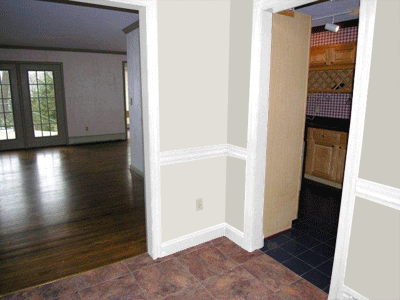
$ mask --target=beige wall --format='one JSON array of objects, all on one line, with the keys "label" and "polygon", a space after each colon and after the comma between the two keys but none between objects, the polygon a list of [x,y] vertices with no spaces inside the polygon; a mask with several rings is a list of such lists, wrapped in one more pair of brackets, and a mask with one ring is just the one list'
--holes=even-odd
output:
[{"label": "beige wall", "polygon": [[[159,71],[160,105],[160,142],[161,151],[178,150],[227,143],[229,43],[230,0],[212,1],[180,1],[158,0]],[[226,157],[214,158],[163,166],[161,168],[162,235],[163,242],[225,222],[226,176]],[[196,202],[197,198],[203,198],[204,211],[196,211]]]},{"label": "beige wall", "polygon": [[226,179],[226,201],[225,218],[225,222],[239,230],[243,232],[244,228],[244,210],[245,188],[246,162],[240,159],[229,157],[227,158]]},{"label": "beige wall", "polygon": [[229,75],[229,97],[228,120],[228,143],[234,145],[245,148],[247,147],[248,108],[249,104],[250,65],[251,51],[252,25],[252,19],[253,1],[231,0],[230,15],[230,30]]},{"label": "beige wall", "polygon": [[400,211],[360,198],[356,198],[351,234],[347,265],[345,279],[345,285],[358,292],[369,299],[390,300],[396,300],[400,299]]},{"label": "beige wall", "polygon": [[[371,68],[364,133],[359,175],[360,178],[400,189],[400,166],[399,151],[400,105],[400,59],[399,55],[400,45],[400,0],[378,0],[377,4]],[[400,299],[400,211],[360,198],[356,199],[345,278],[345,284],[354,290],[370,299]]]},{"label": "beige wall", "polygon": [[195,0],[191,1],[181,1],[159,0],[158,5],[159,78],[160,104],[160,142],[161,151],[174,150],[227,143],[228,74],[229,70],[229,36],[230,0],[208,1]]},{"label": "beige wall", "polygon": [[400,126],[400,61],[399,57],[400,43],[400,1],[396,0],[378,0],[371,69],[368,97],[362,153],[359,177],[368,180],[398,188],[400,188],[400,179],[399,172],[400,168],[399,149],[399,137],[398,130]]},{"label": "beige wall", "polygon": [[[164,242],[225,222],[226,176],[226,157],[218,157],[209,159],[199,160],[182,163],[161,166],[161,188],[162,210],[162,241]],[[203,210],[196,212],[196,199],[203,198]]]},{"label": "beige wall", "polygon": [[291,223],[297,216],[300,185],[305,117],[310,40],[311,16],[299,13],[295,13],[295,18],[277,14],[273,15],[272,34],[270,97],[269,101],[267,146],[264,211],[263,227],[265,236],[269,236],[291,227]]}]

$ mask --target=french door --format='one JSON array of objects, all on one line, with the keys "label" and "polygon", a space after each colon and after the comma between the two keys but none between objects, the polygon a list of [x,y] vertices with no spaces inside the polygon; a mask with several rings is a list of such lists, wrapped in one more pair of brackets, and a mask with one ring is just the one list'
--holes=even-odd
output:
[{"label": "french door", "polygon": [[50,146],[63,145],[67,143],[66,121],[65,114],[65,104],[63,96],[62,74],[60,64],[37,64],[15,63],[2,63],[0,66],[0,87],[1,91],[0,100],[0,150],[4,150]]}]

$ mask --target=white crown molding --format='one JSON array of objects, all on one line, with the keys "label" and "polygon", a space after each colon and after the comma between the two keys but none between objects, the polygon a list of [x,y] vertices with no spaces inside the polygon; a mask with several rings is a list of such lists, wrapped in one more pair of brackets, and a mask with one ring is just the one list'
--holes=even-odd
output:
[{"label": "white crown molding", "polygon": [[356,196],[387,206],[395,209],[400,210],[400,189],[399,189],[362,179],[359,178],[357,181],[356,190]]},{"label": "white crown molding", "polygon": [[230,225],[226,223],[222,223],[190,234],[162,243],[162,248],[161,255],[162,257],[170,255],[175,253],[198,245],[212,240],[219,237],[225,236],[231,240],[235,243],[242,247],[244,239],[243,237],[243,233],[238,230]]},{"label": "white crown molding", "polygon": [[161,152],[160,159],[161,165],[165,165],[178,163],[210,158],[224,156],[228,156],[246,160],[247,156],[247,149],[228,144],[220,144],[218,145],[208,146],[202,147],[192,148],[177,150],[167,151]]}]

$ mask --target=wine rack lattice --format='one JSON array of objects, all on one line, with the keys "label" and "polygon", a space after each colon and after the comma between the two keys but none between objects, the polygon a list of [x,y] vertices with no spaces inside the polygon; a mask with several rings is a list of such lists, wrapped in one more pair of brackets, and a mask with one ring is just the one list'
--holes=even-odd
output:
[{"label": "wine rack lattice", "polygon": [[346,69],[314,70],[310,70],[309,72],[308,93],[351,93],[353,90],[354,68],[350,68]]}]

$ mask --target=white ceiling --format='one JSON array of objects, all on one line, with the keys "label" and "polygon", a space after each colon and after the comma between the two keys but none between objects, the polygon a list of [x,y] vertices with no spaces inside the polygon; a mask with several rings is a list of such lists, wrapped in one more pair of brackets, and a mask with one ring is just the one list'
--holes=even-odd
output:
[{"label": "white ceiling", "polygon": [[72,48],[114,51],[126,51],[126,37],[122,30],[124,28],[138,20],[138,14],[129,12],[110,10],[92,7],[78,6],[68,4],[31,0],[0,0],[0,26],[1,30],[0,39],[0,45],[12,45],[38,47]]},{"label": "white ceiling", "polygon": [[[358,13],[358,9],[360,4],[360,0],[333,0],[319,3],[313,5],[298,9],[295,10],[301,12],[314,16],[312,18],[318,18],[334,14],[340,14],[346,12],[346,14],[335,16],[334,19],[335,23],[351,20],[359,18]],[[328,17],[326,18],[317,20],[313,20],[313,26],[317,26],[324,25],[328,22],[332,22],[332,17]]]}]

